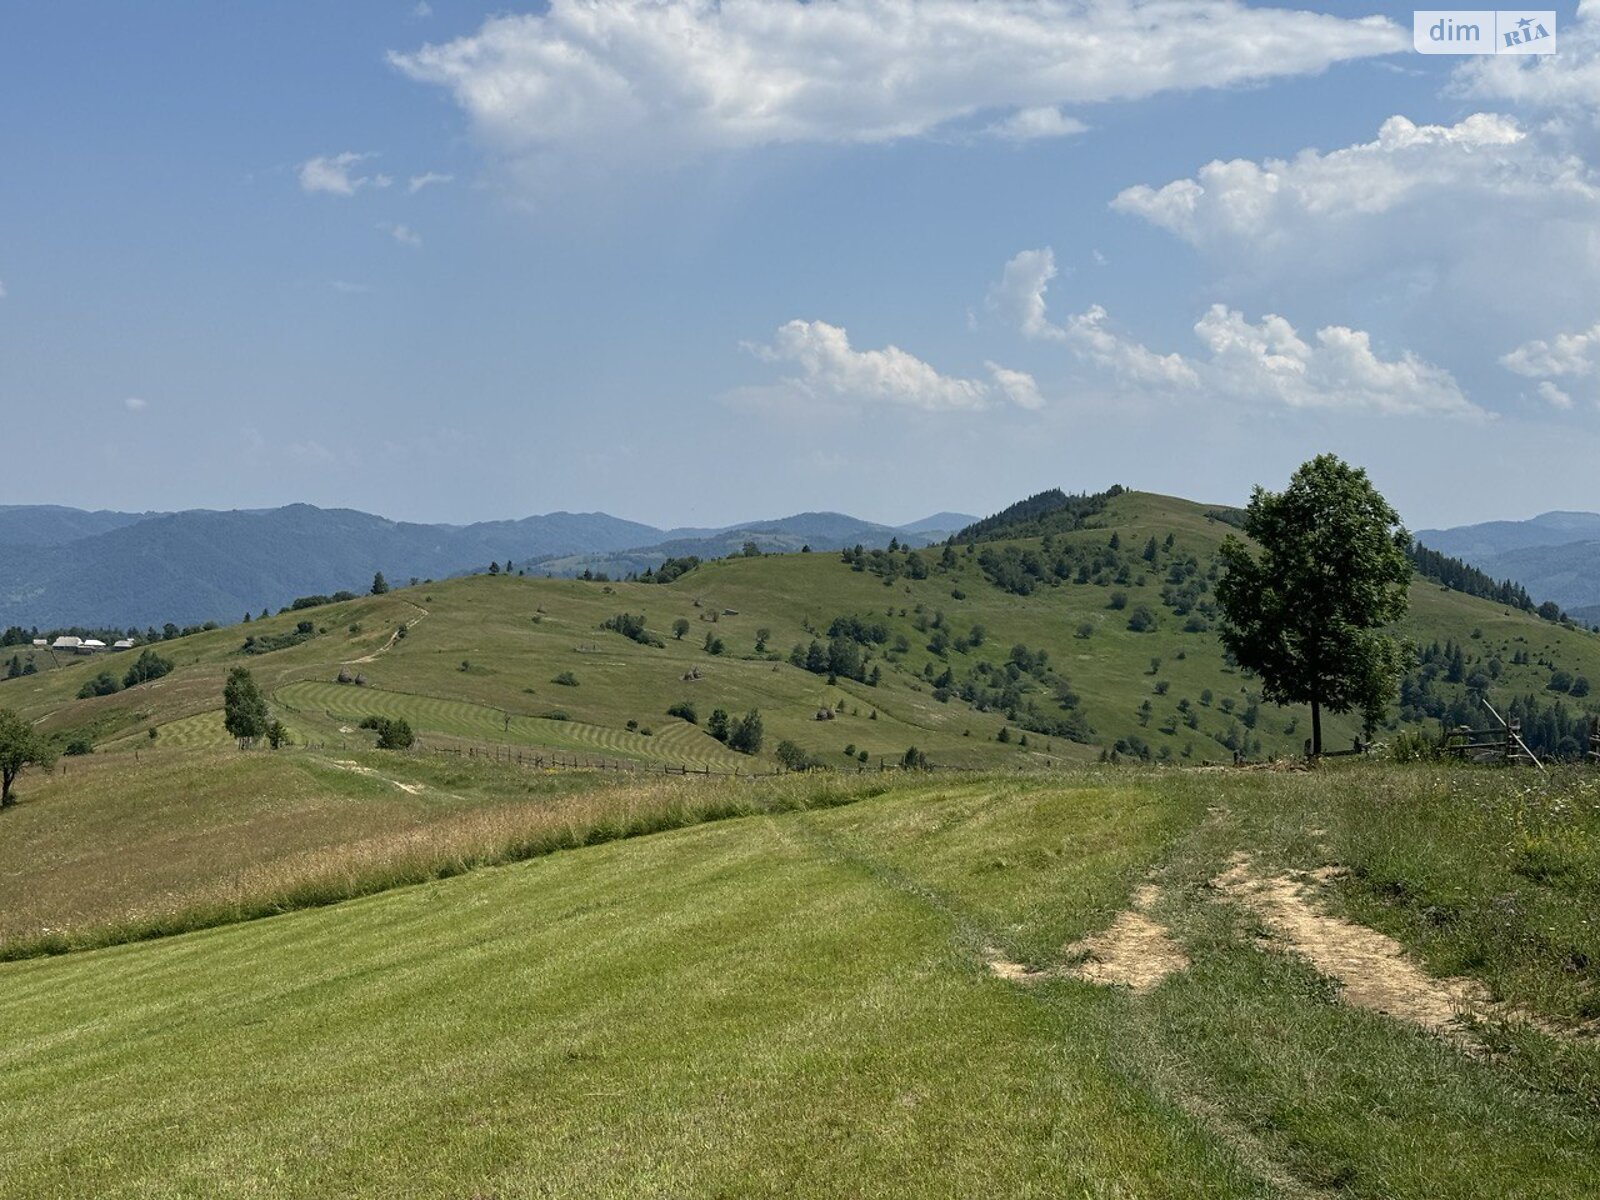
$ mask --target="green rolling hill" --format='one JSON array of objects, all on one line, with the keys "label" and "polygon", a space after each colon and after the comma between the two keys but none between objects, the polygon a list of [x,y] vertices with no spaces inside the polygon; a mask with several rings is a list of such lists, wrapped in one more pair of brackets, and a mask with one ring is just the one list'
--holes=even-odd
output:
[{"label": "green rolling hill", "polygon": [[[61,740],[88,739],[105,753],[161,745],[221,744],[220,681],[233,665],[249,665],[299,741],[360,746],[363,716],[405,716],[429,744],[491,743],[703,768],[769,769],[777,743],[791,740],[828,767],[897,760],[913,745],[944,766],[1005,766],[1119,755],[1189,763],[1296,754],[1307,733],[1306,713],[1262,703],[1251,679],[1226,662],[1216,636],[1211,584],[1228,514],[1177,499],[1129,491],[1090,506],[1033,516],[1026,508],[976,527],[974,540],[915,551],[768,555],[709,561],[666,584],[476,575],[288,613],[161,643],[176,669],[162,679],[107,696],[75,699],[85,680],[118,661],[63,659],[59,668],[0,682],[0,704],[24,712]],[[1475,697],[1485,695],[1502,710],[1527,703],[1572,725],[1598,702],[1575,681],[1600,680],[1600,636],[1417,579],[1400,633],[1424,652],[1389,726],[1486,719]],[[758,763],[734,754],[704,732],[714,709],[761,712],[767,737]],[[620,613],[644,618],[641,641],[601,627]],[[1328,744],[1337,747],[1360,733],[1352,717],[1332,720]],[[667,713],[687,704],[697,723]],[[1544,748],[1561,749],[1559,729]]]}]

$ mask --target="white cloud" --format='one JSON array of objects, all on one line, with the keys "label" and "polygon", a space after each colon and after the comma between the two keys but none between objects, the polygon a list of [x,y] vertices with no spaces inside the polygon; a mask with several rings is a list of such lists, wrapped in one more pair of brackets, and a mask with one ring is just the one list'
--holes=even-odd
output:
[{"label": "white cloud", "polygon": [[419,247],[423,244],[421,236],[407,225],[399,223],[380,222],[376,228],[386,233],[398,243],[414,248]]},{"label": "white cloud", "polygon": [[1480,112],[1453,126],[1417,125],[1401,115],[1388,118],[1375,140],[1326,153],[1306,149],[1292,159],[1212,161],[1196,175],[1155,188],[1143,184],[1123,190],[1112,202],[1115,209],[1140,216],[1199,247],[1269,253],[1304,226],[1364,220],[1407,205],[1418,206],[1444,191],[1528,194],[1552,186],[1576,186],[1591,202],[1595,193],[1574,163],[1539,164],[1538,171],[1518,170],[1518,165],[1536,166],[1516,150],[1527,136],[1513,118]]},{"label": "white cloud", "polygon": [[1211,307],[1194,328],[1211,355],[1201,367],[1209,389],[1217,394],[1253,397],[1292,408],[1319,408],[1366,411],[1388,415],[1438,414],[1461,416],[1487,415],[1468,401],[1450,373],[1405,351],[1398,359],[1381,360],[1372,349],[1369,333],[1342,326],[1327,326],[1317,331],[1314,346],[1301,339],[1288,321],[1270,313],[1254,326],[1240,313],[1218,304]]},{"label": "white cloud", "polygon": [[126,410],[133,413],[137,413],[145,411],[148,406],[147,401],[141,398],[131,396],[124,399],[123,404]]},{"label": "white cloud", "polygon": [[946,376],[924,361],[891,344],[880,350],[855,350],[845,329],[819,321],[791,320],[777,330],[771,345],[746,347],[764,362],[798,367],[798,373],[785,378],[776,388],[747,390],[741,397],[748,400],[794,403],[818,402],[892,406],[929,412],[974,411],[991,407],[997,393],[1024,408],[1038,408],[1043,402],[1032,376],[989,363],[992,381]]},{"label": "white cloud", "polygon": [[1537,385],[1537,393],[1553,407],[1562,410],[1569,410],[1575,405],[1571,395],[1546,379]]},{"label": "white cloud", "polygon": [[1288,159],[1213,161],[1188,178],[1128,188],[1113,200],[1113,209],[1143,218],[1195,247],[1220,274],[1219,290],[1268,302],[1390,310],[1421,327],[1480,338],[1492,329],[1516,339],[1560,319],[1560,314],[1600,309],[1600,179],[1560,132],[1549,125],[1525,127],[1510,116],[1481,112],[1452,125],[1419,125],[1399,115],[1385,120],[1375,140],[1328,151],[1306,149]]},{"label": "white cloud", "polygon": [[1559,53],[1539,56],[1503,55],[1476,57],[1459,65],[1454,72],[1449,92],[1457,97],[1504,101],[1528,108],[1584,110],[1600,118],[1600,2],[1588,0],[1578,5],[1576,22],[1558,27]]},{"label": "white cloud", "polygon": [[414,194],[429,186],[446,184],[452,182],[455,177],[451,174],[445,174],[431,171],[409,178],[408,188],[409,194]]},{"label": "white cloud", "polygon": [[368,284],[337,279],[332,279],[328,282],[332,289],[338,292],[346,294],[367,294],[373,291],[372,286]]},{"label": "white cloud", "polygon": [[1070,0],[722,0],[553,0],[546,13],[490,17],[471,35],[389,58],[409,78],[446,88],[491,148],[542,179],[559,161],[604,156],[611,165],[670,164],[713,152],[789,143],[879,143],[926,135],[954,122],[993,116],[996,130],[1067,132],[1059,106],[1141,97],[1164,91],[1223,86],[1321,71],[1337,61],[1403,51],[1410,43],[1401,29],[1384,17],[1349,19],[1304,11],[1247,6],[1234,0],[1135,0],[1087,5]]},{"label": "white cloud", "polygon": [[1193,327],[1208,353],[1203,358],[1159,353],[1113,328],[1105,309],[1096,304],[1056,325],[1048,319],[1045,293],[1056,272],[1052,250],[1046,248],[1021,252],[1007,263],[1002,279],[990,292],[991,305],[1005,314],[1028,338],[1062,343],[1082,363],[1131,390],[1158,396],[1201,396],[1220,402],[1244,400],[1295,409],[1327,408],[1395,415],[1434,413],[1459,416],[1485,415],[1469,402],[1450,373],[1407,352],[1394,359],[1382,359],[1373,351],[1368,333],[1333,324],[1317,331],[1314,344],[1302,339],[1288,321],[1270,313],[1253,325],[1241,312],[1214,304]]},{"label": "white cloud", "polygon": [[1021,142],[1079,134],[1087,131],[1088,126],[1078,119],[1066,115],[1053,105],[1018,110],[1006,118],[987,127],[985,132],[1000,139]]},{"label": "white cloud", "polygon": [[[1589,328],[1575,333],[1561,333],[1547,339],[1533,339],[1518,346],[1500,358],[1500,365],[1517,374],[1538,381],[1537,394],[1551,406],[1559,410],[1569,410],[1576,404],[1569,391],[1553,380],[1584,380],[1600,374],[1600,321]],[[1595,399],[1595,407],[1600,409],[1600,399]]]},{"label": "white cloud", "polygon": [[1591,375],[1600,367],[1600,322],[1588,329],[1577,333],[1561,333],[1550,339],[1536,339],[1525,342],[1501,357],[1500,362],[1507,369],[1529,378],[1552,377],[1579,377]]},{"label": "white cloud", "polygon": [[3,282],[0,282],[0,299],[4,299],[7,294],[6,289]]},{"label": "white cloud", "polygon": [[433,15],[433,10],[430,4],[425,0],[420,0],[412,7],[412,16],[418,19],[424,19]]},{"label": "white cloud", "polygon": [[393,182],[392,177],[378,173],[364,176],[355,174],[355,168],[361,163],[377,156],[372,153],[359,153],[347,151],[336,155],[314,157],[299,165],[298,178],[302,190],[308,193],[323,193],[348,197],[365,187],[388,188]]},{"label": "white cloud", "polygon": [[1112,330],[1105,309],[1095,304],[1081,314],[1070,316],[1063,325],[1051,324],[1046,315],[1046,290],[1058,273],[1052,248],[1022,251],[1007,263],[1000,282],[990,289],[989,304],[1018,325],[1023,335],[1032,339],[1065,342],[1079,358],[1106,369],[1121,379],[1144,383],[1191,386],[1197,382],[1193,369],[1177,354],[1160,355]]},{"label": "white cloud", "polygon": [[989,361],[984,364],[991,373],[995,385],[1005,397],[1018,407],[1030,410],[1042,409],[1045,402],[1035,379],[1031,374]]}]

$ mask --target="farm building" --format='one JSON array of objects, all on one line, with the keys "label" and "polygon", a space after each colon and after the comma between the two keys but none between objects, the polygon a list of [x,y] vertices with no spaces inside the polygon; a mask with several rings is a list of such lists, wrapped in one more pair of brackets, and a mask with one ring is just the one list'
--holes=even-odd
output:
[{"label": "farm building", "polygon": [[36,648],[48,648],[49,644],[48,639],[42,638],[34,638],[32,641],[32,645]]},{"label": "farm building", "polygon": [[117,650],[125,650],[132,649],[135,645],[135,640],[131,638],[124,638],[118,640],[113,644],[112,649]]},{"label": "farm building", "polygon": [[90,654],[97,653],[106,649],[106,645],[103,641],[91,638],[82,640],[77,648],[78,653],[83,654]]},{"label": "farm building", "polygon": [[72,635],[62,635],[57,637],[50,648],[54,650],[77,652],[82,644],[82,639]]}]

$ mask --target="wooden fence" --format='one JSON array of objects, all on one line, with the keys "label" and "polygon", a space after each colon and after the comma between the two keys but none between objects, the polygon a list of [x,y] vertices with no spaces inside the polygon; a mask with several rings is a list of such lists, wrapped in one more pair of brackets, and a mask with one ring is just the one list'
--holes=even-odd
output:
[{"label": "wooden fence", "polygon": [[1446,733],[1444,748],[1446,753],[1465,759],[1481,762],[1499,761],[1508,764],[1522,763],[1534,765],[1538,761],[1527,748],[1520,735],[1521,720],[1513,719],[1497,728],[1473,729],[1462,726]]},{"label": "wooden fence", "polygon": [[1600,767],[1600,716],[1591,718],[1590,724],[1587,760]]}]

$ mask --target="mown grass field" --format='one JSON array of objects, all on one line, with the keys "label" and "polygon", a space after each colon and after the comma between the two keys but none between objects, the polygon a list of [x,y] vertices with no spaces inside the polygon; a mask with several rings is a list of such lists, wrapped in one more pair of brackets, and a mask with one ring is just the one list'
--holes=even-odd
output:
[{"label": "mown grass field", "polygon": [[[1600,990],[1593,886],[1600,872],[1600,788],[1592,776],[1358,764],[1310,772],[1182,772],[1090,767],[1063,775],[629,783],[370,754],[347,766],[300,754],[214,756],[215,771],[293,772],[302,783],[250,840],[267,846],[342,803],[405,817],[427,806],[557,816],[576,847],[323,907],[151,941],[0,965],[0,1109],[34,1116],[0,1124],[0,1194],[126,1196],[660,1195],[1584,1197],[1600,1189],[1600,1052],[1589,1026]],[[1243,851],[1263,874],[1341,864],[1349,872],[1320,886],[1318,904],[1387,931],[1436,974],[1465,973],[1543,1029],[1507,1020],[1450,1038],[1355,1005],[1213,880]],[[196,827],[203,809],[144,812],[134,799],[95,827],[66,799],[0,871],[6,908],[48,874],[28,865],[96,837],[144,864],[147,896],[227,873],[201,854],[172,874],[135,848]],[[1189,960],[1146,994],[1071,978],[1069,944],[1107,927],[1147,885],[1151,909]],[[583,831],[721,797],[743,797],[711,823],[587,846]],[[447,862],[462,846],[452,825],[413,821],[412,851]],[[269,781],[216,778],[213,821],[236,819],[223,810]],[[1044,973],[1019,983],[990,969],[997,954]],[[360,863],[360,837],[324,853]]]}]

